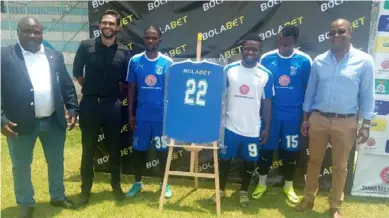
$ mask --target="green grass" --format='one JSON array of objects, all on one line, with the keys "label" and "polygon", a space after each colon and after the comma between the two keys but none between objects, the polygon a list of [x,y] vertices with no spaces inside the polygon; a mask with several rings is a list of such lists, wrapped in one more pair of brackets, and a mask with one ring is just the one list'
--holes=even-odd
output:
[{"label": "green grass", "polygon": [[[207,199],[213,195],[213,180],[200,180],[200,189],[193,191],[193,181],[186,179],[175,178],[168,181],[172,185],[173,197],[166,201],[163,213],[158,212],[159,194],[159,180],[154,178],[144,178],[144,191],[134,199],[127,199],[122,203],[116,203],[111,192],[108,174],[96,173],[90,203],[85,207],[73,211],[53,207],[49,205],[49,199],[47,175],[47,168],[39,139],[34,151],[34,160],[32,166],[32,178],[35,191],[35,198],[37,202],[36,209],[34,213],[35,217],[135,217],[208,217],[215,217],[215,207],[208,204]],[[273,217],[302,218],[307,217],[314,218],[327,217],[328,206],[326,193],[319,194],[313,211],[305,214],[295,212],[293,206],[287,202],[281,192],[281,188],[270,187],[267,193],[258,201],[251,200],[248,209],[241,209],[238,204],[238,184],[228,184],[227,198],[222,201],[222,217]],[[80,172],[81,146],[79,130],[74,130],[68,133],[65,149],[65,184],[67,197],[77,202],[80,189]],[[380,198],[352,197],[346,197],[342,210],[346,217],[359,218],[389,218],[389,200]],[[2,136],[1,159],[2,168],[1,191],[1,217],[16,217],[18,213],[18,208],[15,202],[13,188],[12,169],[6,141]],[[133,176],[122,175],[122,186],[125,192],[133,181]],[[295,190],[299,195],[303,193],[301,189]]]}]

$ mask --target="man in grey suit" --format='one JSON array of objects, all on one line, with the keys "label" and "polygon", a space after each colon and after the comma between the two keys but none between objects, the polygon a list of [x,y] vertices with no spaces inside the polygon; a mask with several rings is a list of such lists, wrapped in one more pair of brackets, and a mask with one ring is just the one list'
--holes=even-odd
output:
[{"label": "man in grey suit", "polygon": [[[31,167],[34,146],[38,137],[41,141],[48,166],[49,186],[51,205],[67,208],[74,208],[74,203],[65,198],[65,191],[63,182],[64,170],[64,145],[67,127],[70,130],[74,128],[78,112],[78,103],[74,85],[66,69],[62,53],[49,48],[42,45],[42,26],[35,18],[25,17],[19,22],[17,31],[19,40],[17,44],[1,48],[1,70],[2,74],[1,83],[1,133],[7,137],[8,147],[12,162],[14,189],[17,204],[20,206],[20,217],[32,217],[35,202],[34,197],[34,191],[31,180]],[[70,116],[69,125],[66,120],[64,105],[68,111]]]}]

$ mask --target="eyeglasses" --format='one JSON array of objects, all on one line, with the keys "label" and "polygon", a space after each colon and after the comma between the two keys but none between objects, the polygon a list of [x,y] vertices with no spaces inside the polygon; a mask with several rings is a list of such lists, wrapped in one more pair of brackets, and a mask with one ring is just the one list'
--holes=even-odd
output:
[{"label": "eyeglasses", "polygon": [[100,23],[104,26],[108,26],[106,25],[111,26],[115,26],[116,24],[117,23],[107,21],[103,21]]},{"label": "eyeglasses", "polygon": [[329,33],[330,36],[335,36],[336,34],[341,35],[343,35],[350,31],[350,30],[342,28],[341,29],[333,30],[335,29],[330,30]]}]

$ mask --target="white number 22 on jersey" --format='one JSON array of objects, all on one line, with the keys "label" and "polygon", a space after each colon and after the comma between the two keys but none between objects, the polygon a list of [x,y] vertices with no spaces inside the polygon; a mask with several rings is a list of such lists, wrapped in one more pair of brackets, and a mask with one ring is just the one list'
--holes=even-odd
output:
[{"label": "white number 22 on jersey", "polygon": [[[200,80],[196,85],[196,80],[192,79],[188,79],[186,83],[186,86],[187,88],[185,92],[185,97],[184,102],[185,104],[194,105],[196,104],[200,106],[205,106],[206,102],[204,99],[205,94],[206,96],[207,90],[208,85],[206,81],[207,80]],[[194,94],[196,94],[196,99],[195,99],[191,96]]]}]

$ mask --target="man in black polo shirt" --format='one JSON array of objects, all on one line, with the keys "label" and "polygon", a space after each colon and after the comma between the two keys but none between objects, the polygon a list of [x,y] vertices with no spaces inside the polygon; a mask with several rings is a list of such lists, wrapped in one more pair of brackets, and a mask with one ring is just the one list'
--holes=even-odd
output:
[{"label": "man in black polo shirt", "polygon": [[[88,202],[93,182],[94,173],[93,170],[93,154],[101,126],[103,128],[104,134],[109,150],[109,157],[111,165],[111,184],[116,200],[123,200],[124,196],[120,184],[120,157],[119,142],[121,126],[121,106],[119,98],[120,92],[120,82],[125,83],[128,60],[128,48],[124,45],[116,41],[116,35],[119,31],[120,16],[116,11],[108,10],[101,15],[99,26],[101,30],[101,36],[96,38],[82,41],[74,59],[73,74],[77,79],[82,88],[83,97],[80,103],[80,126],[82,133],[82,151],[81,174],[82,179],[80,203],[85,204]],[[85,75],[83,75],[83,70],[85,66]]]}]

